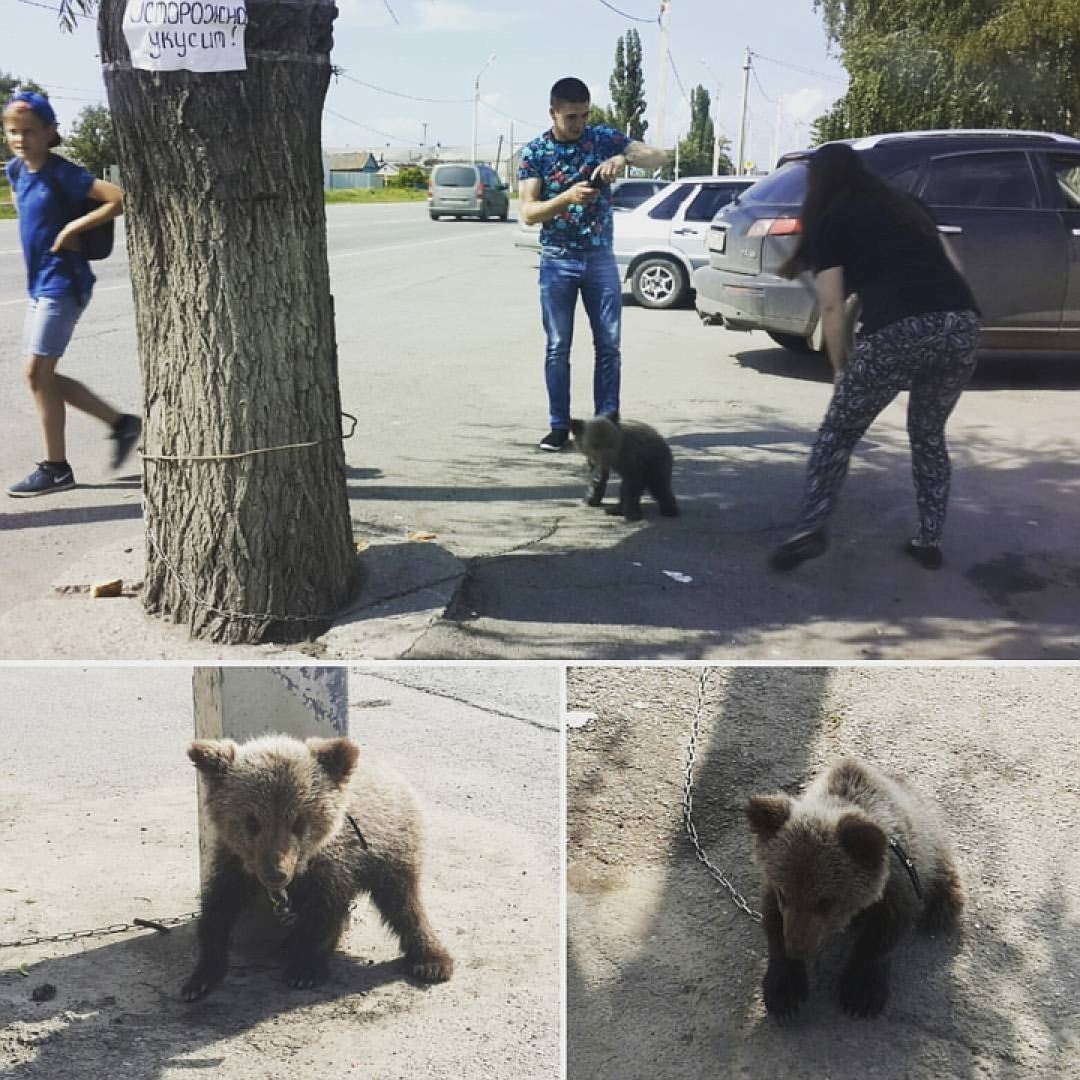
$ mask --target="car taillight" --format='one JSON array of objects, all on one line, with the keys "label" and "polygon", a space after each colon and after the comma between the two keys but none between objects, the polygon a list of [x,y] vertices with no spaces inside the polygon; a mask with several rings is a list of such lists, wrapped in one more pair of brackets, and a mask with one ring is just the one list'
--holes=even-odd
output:
[{"label": "car taillight", "polygon": [[754,222],[747,231],[747,238],[765,236],[778,236],[798,234],[802,231],[800,218],[794,217],[780,217],[778,218],[762,218]]},{"label": "car taillight", "polygon": [[482,181],[478,183],[476,189],[476,196],[482,196],[484,192],[484,184]]}]

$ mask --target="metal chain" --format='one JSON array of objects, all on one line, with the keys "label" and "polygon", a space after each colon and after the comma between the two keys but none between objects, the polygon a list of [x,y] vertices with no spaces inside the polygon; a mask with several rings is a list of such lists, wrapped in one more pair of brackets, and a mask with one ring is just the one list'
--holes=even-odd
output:
[{"label": "metal chain", "polygon": [[80,940],[86,938],[110,936],[136,929],[153,929],[163,933],[174,927],[199,918],[199,910],[178,916],[152,920],[137,918],[129,922],[88,930],[67,932],[51,935],[28,936],[21,939],[9,941],[0,941],[0,949],[18,947],[27,947],[49,943],[59,943]]},{"label": "metal chain", "polygon": [[702,668],[699,680],[696,705],[692,720],[688,747],[684,781],[683,815],[686,832],[697,857],[713,879],[727,891],[732,902],[756,922],[763,920],[761,913],[752,908],[744,897],[731,883],[720,869],[712,863],[702,848],[693,819],[692,808],[694,779],[693,774],[697,742],[704,708],[706,689],[711,669],[707,666]]}]

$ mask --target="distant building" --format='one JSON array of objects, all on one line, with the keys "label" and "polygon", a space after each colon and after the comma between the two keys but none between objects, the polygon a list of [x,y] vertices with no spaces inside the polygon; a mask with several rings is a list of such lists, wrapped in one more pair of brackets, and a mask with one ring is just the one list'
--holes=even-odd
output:
[{"label": "distant building", "polygon": [[324,153],[324,185],[326,189],[379,188],[383,187],[383,177],[379,175],[381,163],[371,151],[362,151],[332,152]]}]

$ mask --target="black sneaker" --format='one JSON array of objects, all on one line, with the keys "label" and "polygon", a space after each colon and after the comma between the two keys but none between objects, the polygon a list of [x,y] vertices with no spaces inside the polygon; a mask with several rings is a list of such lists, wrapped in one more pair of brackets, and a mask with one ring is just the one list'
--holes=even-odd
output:
[{"label": "black sneaker", "polygon": [[565,446],[569,439],[570,434],[568,429],[560,428],[554,428],[539,442],[539,448],[548,451],[556,451],[560,450]]},{"label": "black sneaker", "polygon": [[794,535],[773,549],[768,560],[775,570],[786,571],[793,569],[803,562],[821,556],[826,551],[828,544],[825,532],[821,529]]},{"label": "black sneaker", "polygon": [[115,441],[111,462],[111,468],[115,470],[121,467],[140,438],[142,430],[142,422],[140,418],[132,414],[122,414],[113,426],[111,434],[109,438]]},{"label": "black sneaker", "polygon": [[71,489],[76,485],[72,469],[66,462],[60,463],[40,462],[32,473],[24,479],[12,485],[7,490],[10,497],[33,497]]},{"label": "black sneaker", "polygon": [[914,540],[908,540],[904,546],[904,551],[924,568],[930,570],[936,570],[941,568],[943,564],[943,557],[940,547],[933,545],[927,545],[921,544]]}]

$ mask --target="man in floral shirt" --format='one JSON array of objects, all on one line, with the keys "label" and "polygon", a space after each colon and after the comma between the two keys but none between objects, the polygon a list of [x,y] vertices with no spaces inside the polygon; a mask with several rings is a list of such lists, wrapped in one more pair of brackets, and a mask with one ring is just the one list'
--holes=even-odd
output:
[{"label": "man in floral shirt", "polygon": [[612,247],[613,225],[609,183],[630,164],[652,169],[661,167],[668,153],[633,140],[613,127],[587,125],[591,96],[585,83],[575,78],[563,78],[553,85],[550,98],[551,129],[523,148],[520,167],[520,216],[525,224],[542,223],[540,279],[541,308],[547,340],[545,367],[551,430],[539,443],[541,450],[558,451],[568,442],[570,422],[570,355],[577,296],[581,296],[592,330],[595,354],[594,381],[594,412],[618,418],[619,411],[622,286]]}]

